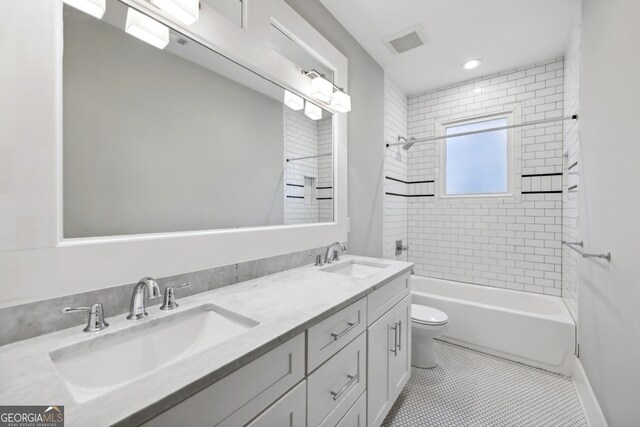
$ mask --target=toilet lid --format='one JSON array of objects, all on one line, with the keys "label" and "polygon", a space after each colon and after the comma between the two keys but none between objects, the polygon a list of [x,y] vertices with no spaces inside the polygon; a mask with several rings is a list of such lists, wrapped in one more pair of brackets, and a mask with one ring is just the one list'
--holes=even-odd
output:
[{"label": "toilet lid", "polygon": [[422,305],[418,304],[412,304],[412,314],[411,312],[412,321],[422,324],[429,325],[440,325],[448,323],[448,316],[443,312],[435,308]]}]

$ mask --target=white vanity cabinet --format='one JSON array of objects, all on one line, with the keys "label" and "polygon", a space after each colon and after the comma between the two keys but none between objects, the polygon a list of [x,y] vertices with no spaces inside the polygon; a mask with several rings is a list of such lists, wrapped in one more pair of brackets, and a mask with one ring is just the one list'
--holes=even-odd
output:
[{"label": "white vanity cabinet", "polygon": [[306,426],[306,412],[307,382],[303,381],[275,403],[254,420],[247,425],[247,427],[302,427]]},{"label": "white vanity cabinet", "polygon": [[411,298],[410,294],[405,293],[404,297],[373,323],[369,327],[367,331],[368,338],[367,359],[368,368],[367,379],[367,425],[377,427],[381,424],[410,377],[411,361],[411,344],[410,321]]},{"label": "white vanity cabinet", "polygon": [[411,346],[410,319],[411,298],[408,273],[389,281],[364,297],[311,326],[304,332],[268,352],[147,422],[145,426],[162,427],[179,426],[322,427],[360,427],[380,425],[409,378]]},{"label": "white vanity cabinet", "polygon": [[244,426],[272,404],[304,378],[305,362],[304,334],[302,333],[238,369],[220,380],[165,411],[146,423],[144,427],[197,427],[226,426],[231,427]]}]

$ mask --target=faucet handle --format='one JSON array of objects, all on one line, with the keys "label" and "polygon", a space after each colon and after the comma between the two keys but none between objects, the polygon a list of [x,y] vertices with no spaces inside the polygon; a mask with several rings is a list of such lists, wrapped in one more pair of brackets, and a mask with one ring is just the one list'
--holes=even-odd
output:
[{"label": "faucet handle", "polygon": [[163,303],[160,309],[163,310],[171,310],[176,308],[179,306],[176,301],[175,295],[175,291],[178,290],[190,287],[192,283],[188,282],[179,286],[175,287],[170,286],[165,288]]},{"label": "faucet handle", "polygon": [[322,260],[322,256],[321,254],[317,254],[316,257],[315,266],[323,266],[324,264]]},{"label": "faucet handle", "polygon": [[60,310],[61,313],[66,314],[76,312],[89,312],[88,325],[82,330],[85,332],[96,332],[104,329],[108,327],[109,325],[104,317],[104,313],[103,304],[99,303],[95,303],[88,307],[65,307]]}]

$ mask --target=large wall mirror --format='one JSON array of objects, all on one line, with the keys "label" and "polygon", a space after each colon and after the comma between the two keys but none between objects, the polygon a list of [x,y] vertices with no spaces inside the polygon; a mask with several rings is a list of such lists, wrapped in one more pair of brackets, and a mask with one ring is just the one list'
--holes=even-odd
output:
[{"label": "large wall mirror", "polygon": [[[64,5],[63,98],[63,238],[75,238],[330,222],[334,220],[333,115],[296,95],[285,106],[285,89],[239,65],[180,33],[115,0],[108,0],[105,15],[100,20]],[[143,29],[132,28],[131,21]]]}]

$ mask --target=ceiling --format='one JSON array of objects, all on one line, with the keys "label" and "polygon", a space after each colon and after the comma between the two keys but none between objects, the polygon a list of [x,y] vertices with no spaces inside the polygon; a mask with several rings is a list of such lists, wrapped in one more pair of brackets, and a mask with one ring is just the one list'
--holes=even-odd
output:
[{"label": "ceiling", "polygon": [[[411,94],[482,76],[531,64],[563,55],[571,28],[579,10],[581,0],[320,0],[324,5],[373,57],[382,67],[399,88],[407,94]],[[394,55],[381,40],[385,38],[420,23],[426,31],[428,42],[424,45],[408,52]],[[479,57],[484,63],[474,70],[465,70],[460,67],[464,61]]]}]

